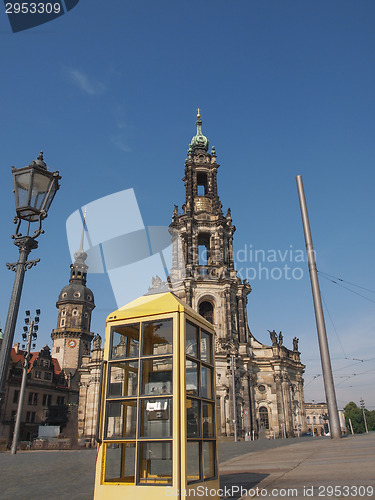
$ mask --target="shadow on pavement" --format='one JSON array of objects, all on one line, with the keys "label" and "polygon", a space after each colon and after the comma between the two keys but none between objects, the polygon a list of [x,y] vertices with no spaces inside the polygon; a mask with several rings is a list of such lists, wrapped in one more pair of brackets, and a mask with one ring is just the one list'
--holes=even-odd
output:
[{"label": "shadow on pavement", "polygon": [[242,496],[249,490],[257,486],[257,484],[268,476],[268,474],[254,473],[249,473],[244,473],[220,474],[220,487],[223,491],[223,496],[221,497],[230,500],[238,500]]}]

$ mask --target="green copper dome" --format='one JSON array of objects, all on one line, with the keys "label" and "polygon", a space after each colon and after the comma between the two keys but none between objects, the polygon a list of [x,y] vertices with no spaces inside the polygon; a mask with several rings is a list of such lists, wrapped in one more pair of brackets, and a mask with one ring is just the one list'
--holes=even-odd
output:
[{"label": "green copper dome", "polygon": [[193,151],[195,148],[202,148],[206,151],[208,151],[209,143],[209,142],[208,138],[203,135],[202,132],[201,127],[202,125],[201,116],[198,109],[197,119],[196,123],[197,127],[197,131],[196,135],[192,138],[189,148],[190,150],[190,147]]}]

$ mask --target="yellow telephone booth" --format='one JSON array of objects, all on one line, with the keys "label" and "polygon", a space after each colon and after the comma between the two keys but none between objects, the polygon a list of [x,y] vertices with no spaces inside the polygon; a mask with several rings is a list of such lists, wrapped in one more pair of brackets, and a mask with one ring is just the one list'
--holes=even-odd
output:
[{"label": "yellow telephone booth", "polygon": [[214,334],[213,326],[170,292],[141,297],[112,313],[107,319],[101,379],[97,434],[98,446],[94,500],[108,500],[124,498],[164,500],[168,497],[179,499],[197,497],[219,499],[219,485],[216,442]]}]

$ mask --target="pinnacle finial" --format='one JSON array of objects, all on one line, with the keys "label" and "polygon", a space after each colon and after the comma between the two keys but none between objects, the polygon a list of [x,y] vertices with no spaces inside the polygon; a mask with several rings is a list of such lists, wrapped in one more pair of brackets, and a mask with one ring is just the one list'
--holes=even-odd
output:
[{"label": "pinnacle finial", "polygon": [[39,155],[37,159],[43,161],[44,161],[43,155],[43,153],[44,155],[43,150],[41,150]]},{"label": "pinnacle finial", "polygon": [[197,111],[197,119],[200,119],[201,117],[200,108],[198,108]]}]

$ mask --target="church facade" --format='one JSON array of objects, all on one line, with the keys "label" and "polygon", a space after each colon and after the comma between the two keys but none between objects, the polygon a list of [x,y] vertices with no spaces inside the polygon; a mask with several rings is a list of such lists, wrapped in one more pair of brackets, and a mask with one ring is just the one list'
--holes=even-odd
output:
[{"label": "church facade", "polygon": [[[197,114],[197,132],[190,143],[185,168],[185,199],[180,213],[175,205],[170,230],[175,243],[174,247],[172,267],[168,281],[173,292],[213,324],[215,329],[217,408],[217,423],[218,433],[224,436],[264,435],[268,437],[296,436],[305,431],[305,418],[303,384],[304,366],[301,362],[298,347],[298,339],[294,338],[292,350],[284,346],[282,333],[270,331],[271,345],[262,344],[253,335],[249,327],[247,312],[248,295],[252,292],[250,284],[238,276],[235,267],[233,245],[233,236],[236,229],[232,222],[230,208],[224,214],[218,193],[218,165],[215,147],[209,152],[209,140],[203,135],[201,116]],[[80,442],[93,445],[94,441],[100,377],[100,367],[103,356],[99,336],[95,337],[92,352],[89,347],[94,336],[90,331],[91,312],[95,306],[92,292],[86,286],[87,267],[85,263],[86,255],[82,248],[75,254],[75,262],[71,267],[70,284],[62,290],[57,305],[59,311],[57,328],[52,333],[53,346],[52,355],[58,359],[60,366],[71,379],[71,385],[77,392],[78,409],[77,418],[77,429]],[[154,280],[154,289],[160,286],[160,280]]]},{"label": "church facade", "polygon": [[[235,269],[233,245],[233,235],[236,229],[232,222],[230,208],[224,214],[218,193],[218,182],[217,175],[219,166],[215,148],[209,153],[209,140],[203,135],[201,116],[197,113],[197,131],[189,146],[184,179],[186,193],[181,215],[176,205],[170,229],[179,234],[179,245],[175,245],[174,264],[171,273],[174,293],[214,324],[216,336],[216,372],[218,432],[226,436],[236,433],[241,437],[246,433],[278,437],[298,435],[305,426],[303,383],[304,366],[301,362],[297,338],[293,342],[293,350],[284,346],[281,331],[278,337],[275,331],[270,332],[272,345],[266,345],[256,340],[249,328],[246,307],[251,288],[248,282],[239,278]],[[178,252],[182,253],[185,266],[182,276]]]}]

